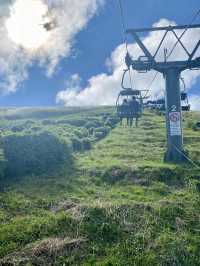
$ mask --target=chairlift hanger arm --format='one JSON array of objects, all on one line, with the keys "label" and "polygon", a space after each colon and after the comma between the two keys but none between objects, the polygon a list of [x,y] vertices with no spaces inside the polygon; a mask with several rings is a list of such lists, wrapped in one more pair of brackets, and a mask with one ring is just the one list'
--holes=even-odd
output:
[{"label": "chairlift hanger arm", "polygon": [[128,68],[124,70],[121,82],[121,86],[123,89],[127,89],[126,88],[124,85],[124,81],[126,73],[129,71],[129,68]]},{"label": "chairlift hanger arm", "polygon": [[154,58],[153,57],[149,51],[143,43],[138,36],[136,32],[132,32],[132,34],[134,38],[138,45],[144,53],[145,55],[149,60],[150,61],[155,62]]}]

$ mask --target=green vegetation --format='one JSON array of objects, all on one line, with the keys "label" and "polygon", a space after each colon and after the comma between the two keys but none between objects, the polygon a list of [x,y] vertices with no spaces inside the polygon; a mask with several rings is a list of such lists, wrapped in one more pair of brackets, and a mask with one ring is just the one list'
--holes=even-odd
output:
[{"label": "green vegetation", "polygon": [[3,145],[4,155],[7,161],[7,166],[5,175],[6,177],[21,176],[28,174],[39,174],[57,169],[57,166],[61,165],[65,163],[69,165],[71,162],[71,152],[70,145],[57,137],[53,135],[46,132],[47,133],[36,134],[10,135],[3,138]]},{"label": "green vegetation", "polygon": [[[188,266],[199,265],[200,249],[200,170],[189,164],[179,166],[163,163],[162,159],[166,143],[165,121],[164,116],[146,112],[141,120],[138,128],[129,128],[125,126],[120,126],[112,108],[81,108],[51,109],[44,110],[32,109],[2,110],[0,114],[1,120],[0,176],[1,180],[0,197],[0,265],[97,265],[101,266],[128,265],[163,265]],[[185,144],[189,155],[200,167],[200,132],[194,129],[194,125],[200,118],[200,113],[187,113],[184,117]]]}]

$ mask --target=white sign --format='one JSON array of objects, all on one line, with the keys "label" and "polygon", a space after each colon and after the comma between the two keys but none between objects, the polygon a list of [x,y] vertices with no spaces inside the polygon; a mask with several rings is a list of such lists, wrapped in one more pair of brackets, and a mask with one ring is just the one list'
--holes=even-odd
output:
[{"label": "white sign", "polygon": [[173,136],[180,136],[181,134],[181,116],[180,112],[170,112],[169,114],[170,130],[170,135]]}]

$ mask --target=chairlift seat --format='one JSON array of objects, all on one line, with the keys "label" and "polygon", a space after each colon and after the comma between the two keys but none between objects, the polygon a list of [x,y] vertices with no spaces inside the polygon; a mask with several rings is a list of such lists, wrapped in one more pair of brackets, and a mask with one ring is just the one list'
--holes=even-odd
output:
[{"label": "chairlift seat", "polygon": [[187,106],[182,106],[182,111],[190,111],[190,105],[185,105]]},{"label": "chairlift seat", "polygon": [[120,92],[120,96],[139,96],[140,95],[140,91],[138,90],[134,90],[130,88],[126,88],[128,89],[125,89]]}]

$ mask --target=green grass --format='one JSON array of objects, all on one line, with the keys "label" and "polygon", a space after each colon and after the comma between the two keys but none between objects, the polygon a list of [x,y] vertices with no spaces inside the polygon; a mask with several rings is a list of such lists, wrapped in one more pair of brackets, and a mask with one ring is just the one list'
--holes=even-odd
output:
[{"label": "green grass", "polygon": [[[50,263],[44,254],[40,257],[45,265],[128,265],[164,265],[192,265],[199,265],[200,253],[200,195],[198,189],[200,171],[189,165],[175,165],[163,163],[163,156],[166,146],[165,117],[146,112],[137,129],[119,125],[110,131],[107,137],[93,144],[93,148],[89,151],[74,154],[74,164],[72,168],[63,166],[60,170],[48,175],[34,176],[27,176],[5,183],[0,194],[0,255],[2,259],[0,263],[18,261],[19,265],[34,265],[35,258],[33,254],[36,245],[45,239],[53,238],[86,239],[84,245],[71,248],[68,253],[54,251],[55,246],[50,246],[53,257]],[[18,118],[3,121],[1,126],[10,130],[14,124],[25,123],[27,119],[33,119],[34,123],[47,130],[57,130],[61,127],[59,133],[69,135],[75,130],[80,128],[66,123],[57,128],[57,125],[46,126],[42,124],[43,119],[73,121],[77,119],[100,119],[107,112],[113,113],[113,109],[97,108],[99,109],[79,110],[58,111],[29,111],[24,119],[23,110],[17,110]],[[200,113],[185,114],[184,122],[185,146],[193,160],[198,164],[200,160],[200,131],[193,131],[193,123],[199,119]],[[23,258],[28,256],[28,264],[22,263]]]}]

